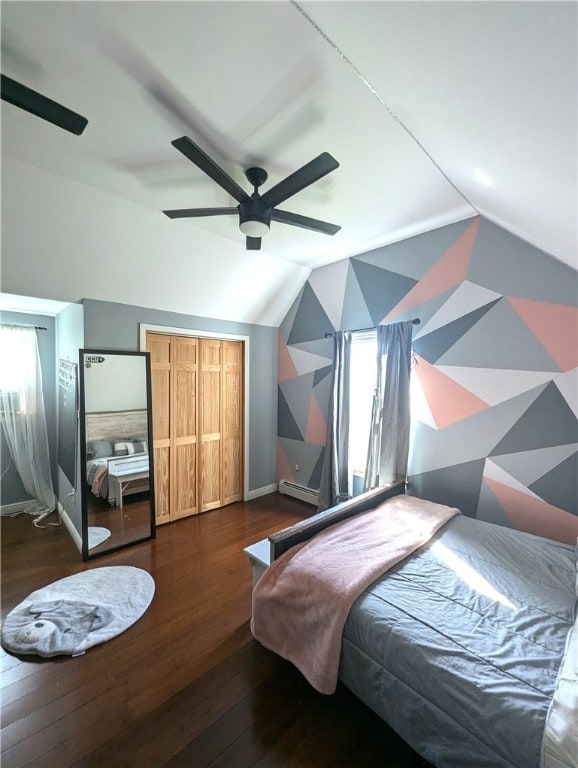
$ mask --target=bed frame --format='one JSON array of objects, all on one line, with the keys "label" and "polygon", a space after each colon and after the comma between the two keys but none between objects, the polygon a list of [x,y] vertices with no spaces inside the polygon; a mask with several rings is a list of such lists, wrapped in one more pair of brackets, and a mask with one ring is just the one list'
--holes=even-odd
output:
[{"label": "bed frame", "polygon": [[371,490],[319,513],[307,519],[279,532],[269,536],[271,562],[293,546],[309,539],[329,526],[372,508],[392,497],[404,493],[406,488],[406,481],[399,480],[386,486]]},{"label": "bed frame", "polygon": [[136,410],[90,413],[86,413],[86,438],[87,444],[95,440],[117,437],[124,438],[140,435],[148,435],[148,417],[146,409]]},{"label": "bed frame", "polygon": [[386,486],[369,491],[339,504],[278,532],[244,549],[249,558],[252,570],[253,587],[264,571],[276,559],[290,548],[311,538],[326,528],[336,523],[368,510],[394,496],[405,493],[406,485],[406,480],[399,480]]},{"label": "bed frame", "polygon": [[[86,445],[95,440],[117,438],[128,438],[136,436],[147,436],[148,441],[148,413],[145,409],[119,411],[86,413]],[[148,467],[148,453],[146,457],[147,477],[140,477],[120,486],[121,492],[117,500],[117,482],[109,482],[108,501],[111,506],[122,506],[122,496],[138,493],[149,490]],[[141,460],[145,455],[134,454],[124,457],[109,457],[109,470],[118,471],[123,463],[133,469],[135,460]]]}]

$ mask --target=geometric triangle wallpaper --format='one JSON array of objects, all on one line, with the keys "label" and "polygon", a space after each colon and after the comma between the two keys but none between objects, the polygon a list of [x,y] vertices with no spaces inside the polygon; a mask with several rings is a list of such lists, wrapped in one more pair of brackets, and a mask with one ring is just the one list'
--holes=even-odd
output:
[{"label": "geometric triangle wallpaper", "polygon": [[574,544],[578,535],[578,272],[480,216],[348,259],[342,266],[331,265],[314,270],[281,326],[279,344],[278,480],[285,478],[318,489],[323,458],[333,342],[325,334],[420,317],[421,324],[414,327],[414,364],[412,372],[412,427],[408,473],[409,493],[460,508],[464,514]]}]

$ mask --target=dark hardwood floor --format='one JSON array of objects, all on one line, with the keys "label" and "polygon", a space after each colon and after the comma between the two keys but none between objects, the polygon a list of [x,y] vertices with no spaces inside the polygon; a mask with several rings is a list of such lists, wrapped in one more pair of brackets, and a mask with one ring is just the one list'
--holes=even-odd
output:
[{"label": "dark hardwood floor", "polygon": [[32,591],[62,577],[91,568],[112,565],[132,565],[149,571],[156,581],[155,598],[144,616],[124,633],[76,658],[15,657],[2,650],[2,767],[34,766],[39,768],[149,766],[236,768],[287,768],[297,766],[416,768],[426,766],[390,729],[341,685],[334,696],[323,696],[312,689],[293,666],[261,647],[250,634],[251,571],[242,548],[312,513],[312,507],[274,493],[251,502],[238,504],[159,527],[156,539],[84,564],[64,527],[34,528],[30,517],[2,518],[2,617]]},{"label": "dark hardwood floor", "polygon": [[86,493],[88,526],[107,528],[111,533],[110,537],[92,549],[90,554],[97,554],[115,547],[150,536],[151,526],[150,520],[151,514],[150,507],[149,494],[147,490],[146,492],[125,496],[122,510],[117,506],[110,506],[107,500],[94,497],[91,493]]}]

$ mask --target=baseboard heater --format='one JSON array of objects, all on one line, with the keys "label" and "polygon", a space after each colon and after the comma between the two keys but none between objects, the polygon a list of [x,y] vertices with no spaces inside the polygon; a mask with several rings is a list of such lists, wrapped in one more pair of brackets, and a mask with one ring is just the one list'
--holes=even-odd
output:
[{"label": "baseboard heater", "polygon": [[280,480],[278,488],[280,493],[288,495],[311,504],[317,507],[319,500],[319,492],[302,485],[286,480]]}]

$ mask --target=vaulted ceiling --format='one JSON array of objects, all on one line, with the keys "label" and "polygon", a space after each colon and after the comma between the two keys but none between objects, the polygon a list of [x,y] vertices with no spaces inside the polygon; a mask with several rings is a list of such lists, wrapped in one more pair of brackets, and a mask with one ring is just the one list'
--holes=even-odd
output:
[{"label": "vaulted ceiling", "polygon": [[[577,5],[573,2],[311,2],[50,2],[2,2],[2,72],[89,118],[87,130],[78,138],[8,104],[2,103],[3,211],[9,231],[3,241],[3,287],[5,291],[71,301],[86,296],[229,319],[278,325],[310,269],[480,213],[563,262],[577,267]],[[249,192],[243,169],[258,163],[270,173],[264,190],[326,150],[338,160],[341,167],[288,200],[282,208],[343,226],[333,237],[274,222],[259,252],[247,252],[235,216],[168,221],[162,209],[237,205],[228,194],[171,146],[172,139],[189,135]],[[91,264],[96,250],[73,232],[89,228],[99,254],[103,281],[87,281],[69,253],[56,280],[40,266],[35,276],[23,254],[53,236],[54,263],[69,249]],[[151,279],[151,269],[181,276],[178,287]],[[122,259],[133,281],[113,279]],[[60,242],[54,232],[54,219],[67,233]]]}]

